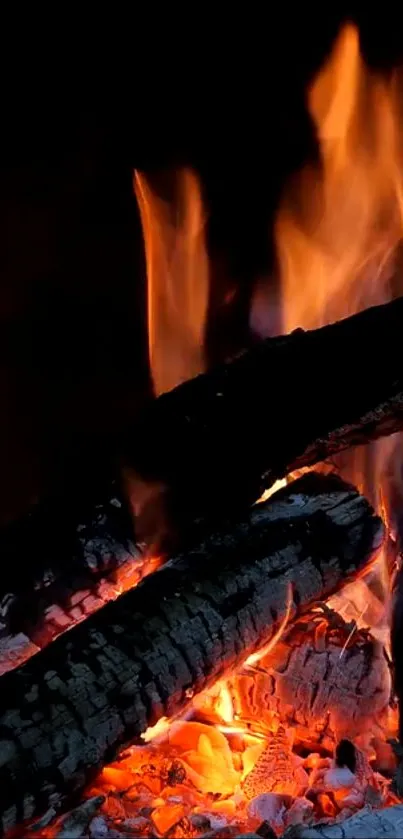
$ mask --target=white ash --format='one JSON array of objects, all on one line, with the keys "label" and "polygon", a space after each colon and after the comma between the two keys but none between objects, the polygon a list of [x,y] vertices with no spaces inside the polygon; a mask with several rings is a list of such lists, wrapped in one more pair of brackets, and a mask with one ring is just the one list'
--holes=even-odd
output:
[{"label": "white ash", "polygon": [[212,814],[200,814],[209,819],[210,823],[210,828],[215,831],[221,830],[228,825],[228,819],[224,815],[220,814],[210,813]]},{"label": "white ash", "polygon": [[376,810],[366,807],[348,818],[341,823],[323,824],[312,827],[301,826],[301,829],[293,828],[293,838],[298,839],[403,839],[403,805],[396,805],[382,810]]},{"label": "white ash", "polygon": [[96,815],[91,821],[89,827],[89,836],[93,839],[101,839],[101,837],[107,837],[109,832],[108,825],[105,818],[100,815]]},{"label": "white ash", "polygon": [[211,829],[211,821],[210,816],[205,814],[199,813],[194,813],[189,816],[189,820],[194,828],[200,831],[207,831]]},{"label": "white ash", "polygon": [[106,799],[103,795],[98,795],[86,800],[81,804],[62,818],[58,829],[54,839],[81,839],[92,818]]},{"label": "white ash", "polygon": [[284,821],[287,828],[294,825],[305,823],[311,820],[314,807],[313,803],[304,797],[297,797],[285,813]]},{"label": "white ash", "polygon": [[287,811],[286,803],[290,803],[290,799],[286,802],[286,797],[279,794],[271,793],[262,793],[251,800],[248,806],[248,815],[253,818],[268,822],[279,829],[285,828],[285,822],[284,818]]},{"label": "white ash", "polygon": [[346,766],[340,767],[333,763],[333,766],[326,771],[323,778],[325,788],[332,790],[337,790],[348,787],[352,787],[357,780],[356,775],[352,773],[350,769]]},{"label": "white ash", "polygon": [[24,634],[21,632],[12,636],[7,636],[0,640],[0,676],[12,669],[23,661],[40,651],[40,647],[35,644]]},{"label": "white ash", "polygon": [[54,807],[50,807],[40,819],[34,822],[30,827],[28,832],[35,832],[35,833],[39,831],[43,828],[47,826],[57,817],[57,813]]}]

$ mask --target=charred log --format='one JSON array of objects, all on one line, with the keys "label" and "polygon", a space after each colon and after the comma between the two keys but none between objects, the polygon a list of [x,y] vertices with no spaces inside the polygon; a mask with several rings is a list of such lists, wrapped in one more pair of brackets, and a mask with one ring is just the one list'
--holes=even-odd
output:
[{"label": "charred log", "polygon": [[396,576],[394,590],[394,600],[392,616],[391,635],[391,646],[394,669],[394,687],[399,705],[399,740],[403,746],[403,660],[402,649],[403,627],[403,570],[401,567]]},{"label": "charred log", "polygon": [[[403,298],[385,305],[372,308],[334,324],[311,331],[298,330],[287,336],[269,339],[233,360],[194,379],[155,400],[135,427],[130,429],[123,443],[125,461],[143,481],[154,484],[165,492],[171,520],[179,519],[182,532],[183,522],[218,514],[254,501],[276,480],[295,470],[329,458],[349,447],[362,444],[403,429],[403,374],[400,362],[401,326],[403,322]],[[135,484],[132,497],[137,501]]]},{"label": "charred log", "polygon": [[383,525],[366,500],[337,477],[309,474],[290,485],[267,502],[256,506],[237,525],[211,534],[185,554],[177,556],[137,586],[59,638],[25,664],[2,677],[0,704],[0,816],[3,831],[52,806],[61,806],[68,796],[81,790],[91,775],[127,744],[164,716],[170,717],[183,710],[192,695],[208,687],[243,662],[276,631],[290,605],[289,594],[292,590],[291,617],[299,614],[317,600],[330,595],[347,580],[367,567],[383,538]]},{"label": "charred log", "polygon": [[[176,524],[182,541],[198,518],[222,519],[243,509],[277,478],[354,445],[403,428],[403,378],[399,365],[399,329],[403,314],[403,300],[398,300],[321,329],[269,340],[237,359],[187,383],[154,401],[139,421],[117,445],[123,453],[124,464],[133,466],[130,483],[134,509],[139,510],[135,536],[124,493],[113,479],[105,476],[96,486],[81,492],[81,480],[74,471],[69,492],[42,504],[25,519],[0,534],[1,571],[0,580],[0,643],[11,667],[21,655],[21,644],[28,655],[71,624],[72,598],[88,591],[101,601],[97,587],[106,574],[109,578],[121,563],[142,557],[138,545],[148,539],[153,546],[167,535],[171,544]],[[322,380],[315,373],[319,356],[331,373]],[[39,617],[52,613],[52,618],[43,624]],[[75,605],[74,620],[82,607]],[[373,375],[379,365],[383,376]]]},{"label": "charred log", "polygon": [[2,531],[0,538],[1,571],[0,578],[0,674],[19,664],[74,624],[86,617],[119,593],[119,586],[124,588],[140,579],[144,571],[144,556],[140,546],[135,544],[131,517],[117,482],[110,480],[90,500],[79,504],[78,499],[56,498],[51,502],[42,504],[22,521]]},{"label": "charred log", "polygon": [[296,744],[315,751],[320,746],[331,753],[340,737],[352,739],[368,731],[382,733],[382,719],[386,727],[391,691],[391,676],[382,645],[366,630],[358,630],[354,622],[346,622],[325,604],[320,604],[311,612],[295,622],[271,651],[253,666],[247,667],[235,674],[229,683],[236,714],[250,725],[253,730],[270,731],[274,717],[293,730]]}]

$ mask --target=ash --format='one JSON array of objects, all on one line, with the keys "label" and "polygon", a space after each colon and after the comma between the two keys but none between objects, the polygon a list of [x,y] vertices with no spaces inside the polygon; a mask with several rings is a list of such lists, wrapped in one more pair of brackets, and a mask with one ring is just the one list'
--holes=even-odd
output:
[{"label": "ash", "polygon": [[130,837],[224,837],[259,836],[268,839],[279,836],[321,837],[330,826],[347,825],[360,816],[360,831],[374,829],[363,817],[377,812],[381,818],[401,819],[398,794],[393,782],[398,761],[389,739],[396,731],[396,716],[391,702],[390,675],[380,642],[367,630],[345,620],[326,604],[320,604],[291,627],[271,652],[195,699],[186,719],[164,720],[144,734],[144,742],[121,753],[115,762],[104,768],[77,808],[62,816],[50,811],[23,833],[31,839],[86,839]]}]

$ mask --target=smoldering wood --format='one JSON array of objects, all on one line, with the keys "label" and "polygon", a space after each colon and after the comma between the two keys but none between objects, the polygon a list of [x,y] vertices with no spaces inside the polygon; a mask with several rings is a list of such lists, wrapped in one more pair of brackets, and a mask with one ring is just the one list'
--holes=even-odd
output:
[{"label": "smoldering wood", "polygon": [[[91,819],[97,814],[105,800],[105,796],[99,795],[85,800],[75,808],[63,816],[52,825],[52,835],[57,839],[82,839]],[[40,832],[46,826],[50,824],[54,815],[54,811],[49,819],[45,818],[30,826],[30,830],[26,831],[28,835],[32,838],[40,836]]]},{"label": "smoldering wood", "polygon": [[[360,445],[403,429],[403,369],[400,362],[403,315],[403,298],[375,307],[331,325],[311,331],[298,330],[287,336],[268,339],[231,361],[185,383],[151,403],[136,425],[128,430],[122,443],[124,461],[136,477],[158,488],[158,493],[164,492],[169,520],[179,522],[178,529],[183,532],[184,523],[208,516],[213,517],[256,500],[273,482],[295,470],[332,457],[349,447]],[[136,504],[136,484],[131,491]]]},{"label": "smoldering wood", "polygon": [[162,717],[171,717],[184,709],[190,698],[239,666],[275,632],[285,615],[292,592],[290,617],[295,617],[317,600],[331,595],[346,581],[369,566],[383,539],[383,525],[366,500],[338,477],[308,474],[250,511],[234,525],[210,534],[183,554],[179,554],[133,589],[60,637],[19,668],[2,676],[0,700],[0,814],[3,831],[57,804],[60,808],[69,796],[80,791],[97,770]]},{"label": "smoldering wood", "polygon": [[300,827],[295,826],[284,834],[284,839],[289,835],[289,839],[378,839],[383,836],[389,839],[400,839],[403,835],[403,805],[397,805],[382,809],[374,809],[366,807],[343,821],[331,824],[323,824],[310,827],[301,825]]},{"label": "smoldering wood", "polygon": [[[182,543],[196,520],[206,516],[216,521],[242,509],[276,478],[332,455],[347,447],[399,429],[403,421],[401,374],[399,367],[399,327],[403,311],[403,301],[398,300],[319,330],[271,339],[229,363],[186,384],[152,403],[134,428],[118,443],[125,464],[131,464],[138,472],[141,486],[149,483],[155,491],[148,492],[153,516],[146,524],[144,538],[154,545],[156,540],[171,543],[176,524]],[[135,536],[124,493],[117,482],[103,475],[101,488],[77,504],[82,482],[76,470],[71,481],[72,493],[44,502],[25,519],[0,534],[2,570],[0,577],[0,643],[3,669],[36,651],[63,629],[71,626],[72,599],[89,590],[100,602],[98,586],[105,574],[113,576],[114,567],[143,554],[141,525],[137,519]],[[137,483],[132,481],[134,507],[142,504]],[[89,608],[75,603],[74,616]],[[113,506],[113,497],[121,506],[120,513]],[[374,376],[375,369],[382,369],[382,376]],[[327,368],[326,376],[314,371]]]},{"label": "smoldering wood", "polygon": [[393,597],[392,619],[391,626],[391,648],[394,671],[394,686],[399,705],[399,739],[401,744],[403,744],[403,657],[402,650],[403,628],[403,570],[401,566],[395,578]]},{"label": "smoldering wood", "polygon": [[0,539],[1,573],[0,578],[0,674],[21,663],[59,635],[103,605],[116,595],[119,581],[124,586],[126,578],[134,584],[144,572],[145,557],[141,546],[135,543],[131,516],[117,481],[108,480],[89,501],[77,504],[77,499],[59,498],[43,503],[23,520],[1,532]]},{"label": "smoldering wood", "polygon": [[252,769],[243,780],[241,786],[243,794],[250,801],[263,794],[271,793],[289,796],[291,800],[305,794],[309,781],[308,775],[302,768],[296,764],[295,756],[291,750],[292,745],[289,738],[287,729],[280,725],[276,733],[269,737],[263,751]]},{"label": "smoldering wood", "polygon": [[321,747],[333,752],[336,742],[343,738],[352,739],[370,730],[382,736],[382,719],[385,725],[391,694],[391,674],[382,644],[367,631],[354,630],[354,624],[344,622],[340,616],[324,604],[291,625],[277,643],[274,649],[258,662],[237,672],[228,683],[232,696],[235,713],[255,730],[270,731],[273,714],[287,726],[294,729],[296,742],[311,750]]}]

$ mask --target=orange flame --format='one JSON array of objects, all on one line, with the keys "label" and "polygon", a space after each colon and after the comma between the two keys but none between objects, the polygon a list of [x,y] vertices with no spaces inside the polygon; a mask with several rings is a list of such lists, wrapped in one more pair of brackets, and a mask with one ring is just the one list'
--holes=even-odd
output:
[{"label": "orange flame", "polygon": [[261,648],[247,658],[245,665],[251,667],[267,655],[273,649],[284,633],[286,627],[291,613],[293,601],[293,592],[291,583],[288,583],[287,588],[287,598],[285,612],[284,616],[277,630],[269,641]]},{"label": "orange flame", "polygon": [[134,188],[140,210],[145,249],[147,273],[149,357],[155,392],[158,395],[195,376],[204,370],[204,354],[203,349],[209,285],[209,270],[204,231],[204,214],[199,184],[195,174],[188,170],[181,170],[175,176],[173,195],[169,201],[164,201],[151,186],[150,179],[136,171],[134,175]]},{"label": "orange flame", "polygon": [[[402,239],[403,205],[403,149],[399,135],[402,113],[397,74],[387,76],[369,70],[361,55],[358,29],[349,23],[340,32],[328,61],[314,81],[308,93],[308,107],[316,129],[320,153],[320,165],[308,165],[287,185],[275,225],[275,236],[281,293],[282,332],[288,332],[298,327],[315,328],[353,314],[367,307],[385,302],[398,292],[395,265]],[[400,436],[381,440],[363,449],[348,452],[338,458],[338,468],[346,479],[352,480],[377,508],[381,507],[385,466],[400,444]],[[270,315],[264,313],[263,289],[260,283],[253,301],[251,323],[263,334],[270,332]]]},{"label": "orange flame", "polygon": [[321,153],[321,168],[308,167],[286,193],[278,215],[275,232],[282,289],[284,332],[298,327],[313,328],[349,315],[369,306],[386,301],[390,295],[391,262],[402,235],[403,189],[403,156],[398,137],[399,113],[396,79],[387,80],[370,72],[360,54],[359,35],[355,26],[347,25],[341,32],[329,60],[309,90],[308,106],[316,127]]}]

